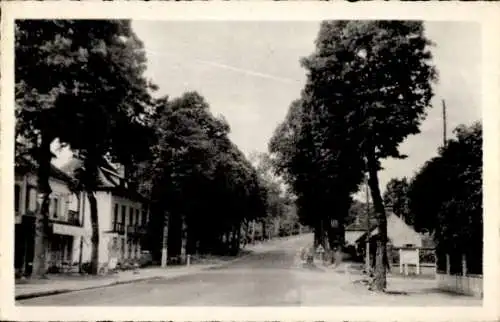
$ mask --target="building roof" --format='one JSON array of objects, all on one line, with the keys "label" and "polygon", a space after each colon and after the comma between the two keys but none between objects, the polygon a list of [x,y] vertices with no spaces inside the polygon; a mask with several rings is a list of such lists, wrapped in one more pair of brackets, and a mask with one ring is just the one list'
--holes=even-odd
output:
[{"label": "building roof", "polygon": [[[98,175],[98,179],[99,185],[96,190],[99,191],[108,191],[118,196],[130,198],[137,200],[145,201],[148,199],[143,196],[137,192],[129,188],[127,181],[125,179],[110,162],[106,162],[106,163],[99,167]],[[83,166],[83,160],[74,157],[61,167],[65,173],[74,174],[77,169]]]},{"label": "building roof", "polygon": [[[118,173],[113,170],[112,164],[106,163],[99,167],[98,174],[98,180],[99,184],[98,189],[119,187],[123,185],[126,186],[124,178],[120,177]],[[83,160],[78,158],[74,157],[61,167],[61,170],[68,174],[73,176],[77,170],[83,166]]]},{"label": "building roof", "polygon": [[[407,224],[403,219],[391,212],[387,215],[387,231],[388,237],[394,247],[403,247],[410,244],[419,247],[423,247],[423,235],[415,231],[414,228]],[[378,227],[375,227],[370,233],[370,237],[375,237],[378,233]],[[359,240],[364,236],[360,236]]]},{"label": "building roof", "polygon": [[[15,168],[16,172],[24,173],[28,172],[31,173],[36,173],[38,167],[36,162],[32,158],[25,156],[21,156],[23,157],[17,156],[15,162]],[[75,178],[71,175],[51,164],[50,175],[51,177],[71,184],[75,183]]]},{"label": "building roof", "polygon": [[355,245],[357,240],[363,235],[366,233],[360,230],[358,231],[345,231],[345,241],[347,245]]},{"label": "building roof", "polygon": [[[358,220],[349,225],[345,228],[345,231],[366,231],[367,227],[366,218],[359,218]],[[376,227],[377,223],[376,219],[374,218],[370,218],[369,229],[371,230]]]}]

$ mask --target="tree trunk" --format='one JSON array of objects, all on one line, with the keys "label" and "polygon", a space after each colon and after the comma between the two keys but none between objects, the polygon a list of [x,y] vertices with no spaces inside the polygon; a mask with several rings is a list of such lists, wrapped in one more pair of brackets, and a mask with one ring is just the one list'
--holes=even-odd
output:
[{"label": "tree trunk", "polygon": [[178,214],[170,213],[169,219],[168,232],[168,241],[167,245],[168,251],[168,257],[171,258],[177,257],[181,255],[182,241],[182,217]]},{"label": "tree trunk", "polygon": [[233,230],[232,237],[233,235],[232,246],[232,253],[233,255],[237,255],[239,251],[240,245],[240,233],[239,235],[240,228],[239,223],[238,223],[233,226]]},{"label": "tree trunk", "polygon": [[386,274],[387,252],[387,220],[384,206],[379,187],[378,174],[378,165],[374,155],[369,155],[367,158],[369,175],[368,182],[370,189],[377,220],[379,233],[376,243],[376,253],[374,279],[371,286],[374,291],[384,291],[387,286]]},{"label": "tree trunk", "polygon": [[323,243],[323,232],[322,221],[318,219],[314,228],[314,248],[316,249],[319,245]]},{"label": "tree trunk", "polygon": [[194,222],[190,221],[187,226],[187,233],[186,250],[186,254],[192,255],[196,253],[196,246],[198,238],[197,230]]},{"label": "tree trunk", "polygon": [[237,254],[240,250],[241,238],[241,223],[238,223],[236,226],[236,238]]},{"label": "tree trunk", "polygon": [[100,242],[99,229],[98,214],[97,201],[93,191],[86,191],[89,202],[90,210],[90,215],[92,230],[92,236],[91,240],[92,246],[91,258],[90,269],[90,274],[95,275],[99,274],[99,246]]},{"label": "tree trunk", "polygon": [[50,150],[51,138],[45,135],[42,139],[39,150],[38,159],[37,183],[38,187],[37,206],[37,210],[35,216],[34,252],[34,254],[32,265],[32,276],[37,277],[45,276],[47,269],[47,261],[46,256],[48,248],[49,220],[49,215],[50,195],[52,191],[49,183],[51,164],[52,154]]},{"label": "tree trunk", "polygon": [[265,220],[263,220],[261,221],[262,227],[262,240],[265,240],[267,235],[267,229]]},{"label": "tree trunk", "polygon": [[161,262],[163,243],[164,227],[166,223],[166,216],[164,208],[161,202],[157,201],[153,201],[150,206],[150,219],[148,225],[148,234],[146,237],[148,250],[151,252],[152,260],[157,263]]}]

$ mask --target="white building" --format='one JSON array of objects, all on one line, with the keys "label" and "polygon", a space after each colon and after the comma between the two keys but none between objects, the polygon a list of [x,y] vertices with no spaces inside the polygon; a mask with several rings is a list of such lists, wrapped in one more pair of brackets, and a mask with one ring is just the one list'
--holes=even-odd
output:
[{"label": "white building", "polygon": [[[122,175],[113,166],[100,168],[99,174],[101,183],[95,194],[97,200],[99,235],[99,264],[104,271],[117,263],[136,262],[140,257],[148,220],[147,201],[137,193],[129,189]],[[75,181],[71,174],[81,165],[81,161],[73,159],[60,169],[52,165],[49,183],[52,190],[50,197],[48,246],[47,251],[47,268],[49,272],[76,271],[90,262],[92,249],[91,239],[92,227],[89,202],[85,193],[72,190]],[[34,235],[35,213],[37,205],[37,180],[35,163],[27,160],[18,160],[15,171],[15,269],[19,274],[30,275],[34,252]]]},{"label": "white building", "polygon": [[[147,200],[136,192],[130,189],[124,179],[124,175],[117,168],[109,164],[109,166],[99,168],[99,177],[100,185],[95,193],[98,211],[99,243],[99,266],[104,270],[112,268],[118,263],[134,263],[140,259],[143,242],[146,234],[149,217],[147,205]],[[91,243],[92,229],[90,205],[86,195],[81,207],[85,229],[81,242],[82,262],[90,262],[92,247]],[[73,159],[61,168],[67,173],[71,173],[81,165],[81,160]]]}]

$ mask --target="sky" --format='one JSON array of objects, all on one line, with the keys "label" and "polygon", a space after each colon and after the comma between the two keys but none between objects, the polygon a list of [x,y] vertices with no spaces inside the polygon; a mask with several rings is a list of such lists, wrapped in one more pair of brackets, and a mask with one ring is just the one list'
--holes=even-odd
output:
[{"label": "sky", "polygon": [[[300,59],[312,53],[320,22],[294,21],[133,21],[132,27],[144,44],[148,60],[146,75],[160,87],[155,95],[177,97],[187,91],[196,91],[205,97],[215,115],[223,114],[231,126],[230,137],[246,155],[255,151],[266,152],[268,142],[278,124],[283,121],[291,102],[299,97],[305,81],[305,71],[300,65]],[[391,178],[404,176],[411,177],[427,160],[436,155],[438,147],[442,144],[442,119],[441,100],[445,99],[447,107],[448,126],[448,136],[452,135],[453,128],[462,123],[469,124],[481,118],[481,26],[472,22],[425,22],[426,34],[436,45],[433,49],[434,61],[439,73],[439,82],[435,87],[436,95],[433,102],[433,106],[421,127],[421,133],[407,138],[400,148],[401,152],[410,156],[404,160],[384,160],[379,179],[382,191]]]}]

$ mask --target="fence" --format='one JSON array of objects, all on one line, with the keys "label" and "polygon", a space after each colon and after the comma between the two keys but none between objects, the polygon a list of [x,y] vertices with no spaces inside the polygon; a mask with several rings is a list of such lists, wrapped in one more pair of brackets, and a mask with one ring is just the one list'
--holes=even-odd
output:
[{"label": "fence", "polygon": [[473,255],[472,258],[468,258],[467,254],[453,253],[441,253],[438,257],[438,267],[437,280],[438,288],[447,291],[483,298],[482,256]]}]

